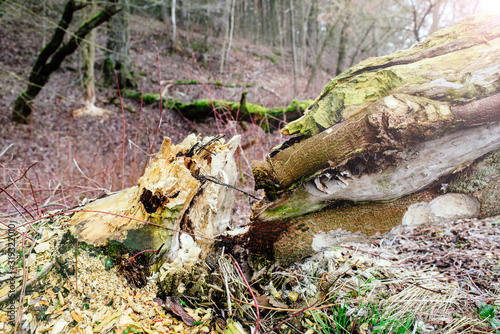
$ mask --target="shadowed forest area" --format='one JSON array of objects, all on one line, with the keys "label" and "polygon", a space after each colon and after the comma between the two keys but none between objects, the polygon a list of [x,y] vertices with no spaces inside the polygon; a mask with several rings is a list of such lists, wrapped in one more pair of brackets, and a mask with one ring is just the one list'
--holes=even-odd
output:
[{"label": "shadowed forest area", "polygon": [[[331,176],[344,183],[346,162],[335,168],[330,158],[315,174],[300,175],[288,183],[268,176],[280,170],[280,153],[341,121],[328,118],[328,126],[310,128],[312,121],[301,116],[328,95],[332,79],[348,80],[363,71],[378,71],[399,63],[398,51],[427,45],[435,46],[426,40],[432,34],[453,26],[470,15],[500,10],[497,0],[0,0],[0,283],[18,279],[17,285],[0,285],[0,333],[472,333],[500,331],[499,285],[491,282],[500,277],[500,267],[491,264],[498,256],[498,206],[474,215],[484,220],[460,220],[455,224],[397,231],[389,239],[368,241],[357,232],[349,241],[361,244],[328,249],[332,258],[320,257],[318,249],[308,246],[290,261],[285,249],[304,245],[281,230],[310,223],[326,239],[335,238],[321,226],[324,219],[316,201],[310,200],[301,209],[285,208],[285,203],[298,204],[312,183],[329,192]],[[186,167],[204,152],[206,161],[194,178],[203,185],[212,183],[235,189],[229,196],[211,189],[214,201],[230,197],[228,230],[246,233],[252,221],[266,232],[251,232],[240,238],[218,239],[218,233],[203,235],[223,251],[219,258],[211,255],[199,266],[218,275],[220,282],[210,281],[202,269],[173,274],[166,269],[158,269],[191,244],[179,236],[180,248],[166,259],[164,245],[136,249],[133,256],[119,246],[95,245],[66,233],[70,219],[62,213],[97,198],[125,204],[128,189],[139,186],[160,158],[172,161],[185,157]],[[148,214],[166,214],[157,207],[185,199],[176,192],[164,196],[150,191],[139,198]],[[321,207],[347,214],[352,203],[368,201],[365,198],[322,199]],[[435,272],[420,277],[438,277],[439,284],[419,289],[419,270],[423,273],[429,260],[421,254],[433,251]],[[440,275],[446,270],[461,278],[462,262],[471,264],[460,292],[450,291],[457,283]],[[467,101],[495,97],[491,84],[467,90]],[[186,217],[169,227],[173,232],[188,229],[194,235],[201,228]],[[469,177],[467,168],[487,165],[475,157],[455,170],[460,177]],[[215,177],[207,169],[217,161],[235,161]],[[326,105],[347,107],[350,102],[341,92]],[[420,193],[406,203],[431,202],[435,193]],[[459,265],[449,255],[459,246],[468,252]],[[316,252],[315,262],[298,264],[290,270],[287,265]],[[372,84],[365,76],[354,80],[360,91]],[[381,99],[397,85],[366,94]],[[432,317],[450,304],[450,317]],[[440,305],[424,311],[426,300],[439,300]],[[400,304],[397,298],[420,302],[417,307]],[[201,187],[190,195],[194,199],[205,197]],[[387,166],[363,167],[379,174]],[[498,150],[486,158],[498,164]],[[387,261],[398,261],[389,269],[380,269]],[[498,173],[483,183],[497,184]],[[422,58],[436,57],[438,46]],[[8,307],[15,304],[15,318],[10,317]],[[297,215],[318,212],[302,221]],[[261,240],[273,240],[272,250]],[[468,248],[475,241],[478,254]],[[480,296],[470,302],[468,292]],[[367,166],[375,161],[362,156]],[[495,125],[498,118],[484,118]],[[384,206],[384,216],[393,219]],[[16,236],[11,248],[11,230]],[[266,167],[252,161],[266,161]],[[442,87],[457,88],[447,82]]]}]

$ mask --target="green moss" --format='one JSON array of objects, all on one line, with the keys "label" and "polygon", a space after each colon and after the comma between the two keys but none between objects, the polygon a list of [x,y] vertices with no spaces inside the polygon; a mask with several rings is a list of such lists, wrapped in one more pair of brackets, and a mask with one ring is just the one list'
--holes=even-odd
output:
[{"label": "green moss", "polygon": [[294,207],[280,206],[276,208],[277,209],[267,211],[269,214],[274,216],[277,217],[283,216],[284,217],[293,217],[293,213],[296,213],[302,210],[301,209],[300,207]]},{"label": "green moss", "polygon": [[265,58],[270,60],[273,64],[276,64],[277,62],[276,58],[273,56],[265,56]]},{"label": "green moss", "polygon": [[200,83],[196,80],[179,80],[175,82],[177,83],[176,84],[180,85],[184,84],[193,85],[199,84]]},{"label": "green moss", "polygon": [[481,204],[481,217],[486,217],[500,215],[500,206],[497,204],[500,203],[500,189],[497,184],[500,184],[500,149],[487,155],[482,159],[468,169],[462,172],[451,180],[446,192],[455,192],[468,194],[474,196]]},{"label": "green moss", "polygon": [[395,71],[387,70],[381,70],[377,72],[369,72],[363,73],[351,78],[344,78],[346,74],[342,74],[334,79],[327,85],[318,99],[312,103],[307,112],[303,117],[287,125],[285,130],[290,134],[299,133],[310,137],[315,135],[327,128],[342,121],[345,108],[354,106],[363,109],[364,103],[376,100],[387,95],[396,87],[404,82]]},{"label": "green moss", "polygon": [[105,79],[104,86],[107,87],[111,87],[116,86],[116,83],[113,76],[110,74],[114,73],[114,64],[112,60],[108,57],[106,57],[103,63],[103,72],[105,75]]}]

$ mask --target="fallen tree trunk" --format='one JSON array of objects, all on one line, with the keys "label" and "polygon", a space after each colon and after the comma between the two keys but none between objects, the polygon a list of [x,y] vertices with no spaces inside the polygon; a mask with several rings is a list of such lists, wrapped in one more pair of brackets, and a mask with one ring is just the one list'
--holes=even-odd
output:
[{"label": "fallen tree trunk", "polygon": [[[223,100],[213,100],[203,99],[188,103],[163,97],[163,103],[170,108],[178,112],[189,120],[203,120],[208,117],[214,117],[215,114],[224,119],[232,119],[236,121],[244,121],[259,124],[263,129],[268,131],[281,128],[286,123],[297,119],[302,116],[307,107],[312,103],[312,100],[299,101],[295,100],[289,105],[284,107],[267,108],[259,104],[249,103],[246,100],[246,92],[243,92],[242,97],[239,102],[234,102]],[[143,96],[138,92],[125,90],[121,92],[124,97],[129,98],[149,104],[155,103],[160,101],[159,94],[147,94]]]},{"label": "fallen tree trunk", "polygon": [[[308,252],[290,248],[304,239],[311,249],[312,232],[325,232],[339,228],[371,234],[385,231],[400,223],[406,209],[411,204],[438,196],[436,190],[423,192],[433,186],[447,188],[443,184],[452,184],[449,189],[460,190],[456,183],[456,172],[500,148],[500,18],[490,15],[471,17],[448,29],[441,30],[414,47],[384,57],[367,59],[333,79],[307,110],[303,117],[289,124],[281,132],[296,136],[271,153],[264,162],[254,162],[253,169],[257,189],[263,189],[271,203],[259,202],[254,207],[252,218],[253,223],[247,238],[255,250],[270,256],[279,256],[284,262],[292,252],[307,256]],[[490,197],[477,195],[482,205],[481,216],[490,215],[497,211],[484,211],[486,207],[498,206],[499,190],[494,187]],[[498,184],[498,174],[493,173],[487,183]],[[273,238],[261,239],[263,235],[272,230]],[[470,167],[467,172],[470,176],[475,171]],[[384,223],[384,228],[371,228]]]}]

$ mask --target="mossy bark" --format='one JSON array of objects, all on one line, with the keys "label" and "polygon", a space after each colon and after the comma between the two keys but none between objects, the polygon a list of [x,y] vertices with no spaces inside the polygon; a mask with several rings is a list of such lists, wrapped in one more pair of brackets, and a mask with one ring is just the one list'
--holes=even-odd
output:
[{"label": "mossy bark", "polygon": [[[256,189],[264,189],[268,202],[261,201],[254,205],[250,231],[242,239],[257,251],[287,263],[312,252],[311,243],[314,234],[339,229],[369,234],[386,231],[400,223],[406,208],[423,197],[429,200],[446,190],[473,194],[481,203],[481,217],[498,214],[499,182],[496,162],[500,143],[500,19],[492,14],[471,17],[450,28],[437,32],[427,40],[410,49],[397,52],[384,57],[367,59],[333,79],[300,119],[290,123],[281,131],[285,134],[295,134],[293,138],[270,153],[265,161],[252,163]],[[271,237],[264,238],[268,229]]]},{"label": "mossy bark", "polygon": [[[266,108],[259,104],[255,104],[246,102],[246,98],[242,98],[239,102],[234,102],[223,100],[216,100],[202,99],[189,103],[185,103],[163,97],[163,102],[165,106],[178,112],[188,119],[193,120],[202,120],[208,117],[212,117],[216,114],[222,117],[238,121],[244,121],[258,124],[265,130],[279,129],[287,122],[292,121],[302,116],[307,107],[312,103],[312,100],[299,101],[295,100],[289,105],[285,107]],[[142,94],[142,103],[149,104],[160,102],[160,94]],[[123,90],[121,96],[139,101],[141,100],[141,93],[130,90]],[[241,96],[245,97],[246,93]]]},{"label": "mossy bark", "polygon": [[388,166],[398,163],[400,154],[409,147],[488,122],[500,121],[500,74],[497,67],[500,62],[500,19],[493,16],[473,18],[449,29],[438,32],[428,40],[411,49],[383,57],[366,60],[332,80],[321,95],[310,105],[302,118],[288,124],[281,132],[288,134],[298,134],[305,137],[302,141],[271,153],[265,162],[255,164],[254,171],[257,183],[267,190],[285,191],[290,187],[307,179],[325,168],[342,166],[357,158],[381,155],[376,164]]},{"label": "mossy bark", "polygon": [[105,58],[103,63],[104,85],[107,87],[115,87],[117,86],[121,89],[137,87],[137,83],[132,70],[132,65],[129,52],[129,24],[127,14],[130,10],[129,0],[119,0],[124,10],[116,15],[108,21],[107,28],[108,38],[106,44]]}]

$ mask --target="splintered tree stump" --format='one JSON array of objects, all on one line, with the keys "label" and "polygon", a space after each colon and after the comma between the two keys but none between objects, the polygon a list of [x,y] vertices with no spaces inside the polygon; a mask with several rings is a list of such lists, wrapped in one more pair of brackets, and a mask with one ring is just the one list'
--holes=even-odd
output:
[{"label": "splintered tree stump", "polygon": [[[96,246],[104,246],[110,244],[119,244],[134,253],[144,250],[157,250],[161,247],[165,262],[161,268],[160,277],[170,283],[177,278],[183,276],[187,279],[187,274],[210,253],[214,244],[214,238],[227,230],[235,198],[233,190],[223,184],[234,186],[237,179],[237,171],[233,155],[240,141],[240,136],[235,136],[226,143],[219,137],[201,139],[193,133],[178,145],[172,145],[169,138],[165,139],[157,155],[153,158],[136,186],[126,189],[96,200],[82,207],[71,217],[72,231],[79,241]],[[218,181],[212,183],[209,179]]]},{"label": "splintered tree stump", "polygon": [[[257,189],[264,189],[270,203],[261,201],[254,206],[250,231],[242,240],[248,240],[248,246],[257,252],[288,263],[312,252],[311,241],[316,233],[339,229],[370,234],[387,231],[400,222],[408,205],[424,200],[430,200],[446,190],[471,194],[481,202],[481,216],[498,215],[499,192],[498,155],[489,156],[490,162],[487,169],[481,162],[487,154],[500,149],[500,17],[492,15],[471,16],[450,28],[439,31],[417,46],[382,57],[367,59],[331,80],[301,118],[288,124],[281,132],[294,137],[269,154],[265,161],[252,164]],[[475,176],[474,185],[467,182],[468,176]],[[488,176],[478,184],[477,179],[487,172]],[[272,238],[262,239],[268,230]]]}]

